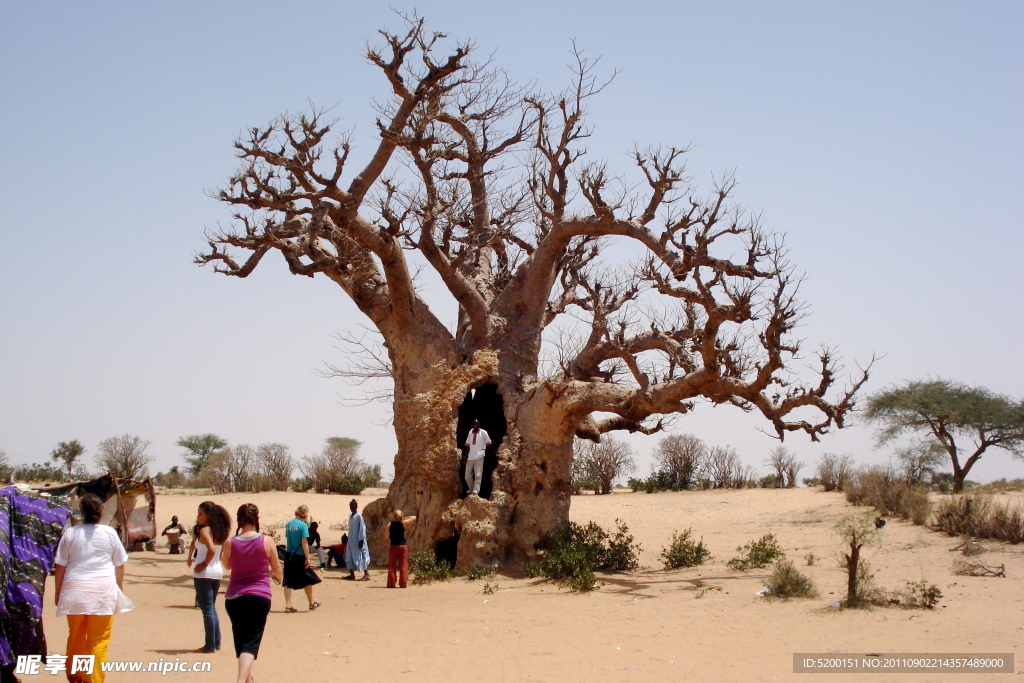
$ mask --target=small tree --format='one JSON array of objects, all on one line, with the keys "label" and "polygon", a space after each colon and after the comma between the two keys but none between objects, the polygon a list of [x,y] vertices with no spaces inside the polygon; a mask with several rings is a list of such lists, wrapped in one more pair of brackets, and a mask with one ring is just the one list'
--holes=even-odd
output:
[{"label": "small tree", "polygon": [[854,471],[853,460],[849,454],[842,454],[824,453],[820,459],[816,469],[816,476],[826,491],[844,490],[845,486],[852,476]]},{"label": "small tree", "polygon": [[225,465],[233,491],[242,491],[246,492],[259,490],[263,487],[258,485],[262,478],[258,466],[258,460],[255,449],[249,444],[240,444],[233,447],[224,447]]},{"label": "small tree", "polygon": [[187,450],[184,456],[193,474],[198,474],[210,458],[215,452],[228,446],[228,441],[212,433],[184,436],[178,439],[177,444]]},{"label": "small tree", "polygon": [[733,446],[715,446],[710,449],[707,457],[705,472],[716,488],[724,488],[732,485],[739,477],[741,466],[738,454]]},{"label": "small tree", "polygon": [[73,440],[69,442],[60,442],[56,448],[50,454],[53,461],[62,463],[70,476],[73,473],[75,468],[75,462],[84,454],[86,450],[78,440]]},{"label": "small tree", "polygon": [[667,487],[673,490],[686,490],[694,487],[708,453],[708,447],[700,438],[689,434],[673,434],[660,439],[653,453],[656,466],[656,472]]},{"label": "small tree", "polygon": [[332,492],[348,494],[358,494],[365,486],[361,476],[365,464],[358,456],[358,449],[361,444],[358,440],[341,437],[328,438],[320,454],[302,457],[298,466],[302,475],[310,481],[311,488],[315,491]]},{"label": "small tree", "polygon": [[783,446],[777,446],[771,450],[765,464],[774,470],[776,488],[791,488],[796,486],[796,476],[803,463],[798,462],[795,454]]},{"label": "small tree", "polygon": [[231,452],[227,449],[213,452],[205,459],[201,468],[192,478],[195,486],[209,489],[213,493],[217,494],[235,491],[231,475],[230,464]]},{"label": "small tree", "polygon": [[138,436],[126,434],[121,436],[108,438],[100,443],[95,461],[100,468],[118,478],[134,479],[147,474],[149,465],[154,459],[146,452],[151,442]]},{"label": "small tree", "polygon": [[595,484],[595,493],[602,494],[610,494],[614,480],[635,470],[635,462],[632,448],[627,444],[612,437],[605,436],[599,443],[581,440],[576,440],[575,457],[580,460],[582,471],[586,473],[586,478]]},{"label": "small tree", "polygon": [[905,447],[897,449],[895,453],[899,469],[906,482],[914,485],[923,484],[933,474],[935,469],[940,466],[947,453],[941,444],[932,439],[919,439]]},{"label": "small tree", "polygon": [[272,490],[287,491],[290,485],[292,473],[294,469],[294,461],[287,445],[275,442],[268,442],[257,447],[255,457],[266,487]]},{"label": "small tree", "polygon": [[[1024,403],[992,392],[982,387],[972,387],[945,380],[927,381],[908,381],[905,385],[885,390],[869,397],[866,417],[880,426],[875,436],[880,444],[891,442],[906,433],[930,433],[947,453],[953,464],[953,492],[960,492],[970,470],[989,447],[1003,448],[1018,457],[1024,456]],[[959,436],[973,440],[973,452],[961,463],[962,450],[956,440]]]},{"label": "small tree", "polygon": [[12,480],[14,470],[11,466],[7,455],[4,450],[0,450],[0,481],[5,485]]},{"label": "small tree", "polygon": [[880,544],[880,527],[876,526],[872,514],[854,514],[842,518],[833,529],[850,551],[843,553],[848,579],[848,587],[845,607],[856,607],[865,603],[868,597],[867,592],[870,575],[860,553],[864,547]]}]

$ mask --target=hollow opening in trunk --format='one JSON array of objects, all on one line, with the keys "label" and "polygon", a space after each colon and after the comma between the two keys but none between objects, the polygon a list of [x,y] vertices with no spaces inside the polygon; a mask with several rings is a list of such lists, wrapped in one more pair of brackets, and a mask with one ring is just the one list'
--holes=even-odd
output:
[{"label": "hollow opening in trunk", "polygon": [[458,551],[458,544],[460,539],[460,535],[457,531],[452,537],[437,543],[434,550],[436,562],[444,562],[449,563],[452,567],[456,567]]},{"label": "hollow opening in trunk", "polygon": [[497,450],[507,432],[507,427],[503,407],[503,399],[496,384],[484,384],[469,392],[458,411],[457,433],[456,437],[462,451],[459,474],[462,485],[461,499],[465,497],[469,491],[465,478],[467,460],[469,449],[465,444],[472,428],[474,420],[479,420],[481,428],[488,433],[492,443],[487,446],[484,458],[482,481],[479,494],[482,498],[490,499],[492,488],[492,476],[497,464]]}]

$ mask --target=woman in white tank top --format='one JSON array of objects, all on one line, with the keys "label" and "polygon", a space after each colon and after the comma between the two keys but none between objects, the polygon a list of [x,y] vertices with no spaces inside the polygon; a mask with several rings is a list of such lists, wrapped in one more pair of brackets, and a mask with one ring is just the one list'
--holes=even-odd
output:
[{"label": "woman in white tank top", "polygon": [[[216,609],[216,599],[220,586],[220,581],[223,576],[223,567],[221,563],[221,551],[230,531],[230,517],[224,508],[211,501],[205,501],[198,507],[197,520],[200,530],[196,539],[196,551],[195,564],[192,575],[198,603],[203,615],[205,638],[204,646],[194,651],[198,653],[212,653],[220,649],[221,637],[218,615]],[[189,557],[188,566],[192,566],[193,558]]]}]

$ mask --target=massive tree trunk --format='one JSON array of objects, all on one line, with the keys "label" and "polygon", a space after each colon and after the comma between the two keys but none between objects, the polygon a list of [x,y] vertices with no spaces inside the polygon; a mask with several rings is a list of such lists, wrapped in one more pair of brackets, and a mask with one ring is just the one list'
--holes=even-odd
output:
[{"label": "massive tree trunk", "polygon": [[[515,367],[516,357],[485,350],[476,352],[469,361],[438,372],[427,391],[395,396],[394,421],[399,450],[395,460],[395,477],[387,497],[367,505],[365,513],[371,537],[371,555],[381,561],[387,556],[387,525],[396,509],[419,518],[407,536],[412,551],[452,546],[452,540],[457,538],[456,565],[459,570],[471,564],[487,567],[518,565],[535,554],[536,548],[547,534],[568,520],[572,450],[576,421],[565,406],[546,385],[534,381],[522,387],[522,376],[533,377],[535,369]],[[496,448],[497,465],[480,497],[466,495],[459,469],[463,454],[460,444],[459,415],[468,394],[492,385],[501,399],[505,432]],[[480,419],[484,428],[493,434],[498,415],[470,411],[468,419]]]}]

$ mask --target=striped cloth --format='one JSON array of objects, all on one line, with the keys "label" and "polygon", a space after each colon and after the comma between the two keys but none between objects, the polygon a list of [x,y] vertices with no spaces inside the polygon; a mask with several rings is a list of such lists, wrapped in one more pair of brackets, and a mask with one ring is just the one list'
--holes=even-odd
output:
[{"label": "striped cloth", "polygon": [[0,666],[12,665],[18,655],[29,654],[48,655],[42,625],[43,594],[46,577],[52,569],[55,551],[64,527],[72,512],[72,506],[64,499],[55,497],[45,498],[22,493],[12,486],[0,489],[0,623]]}]

